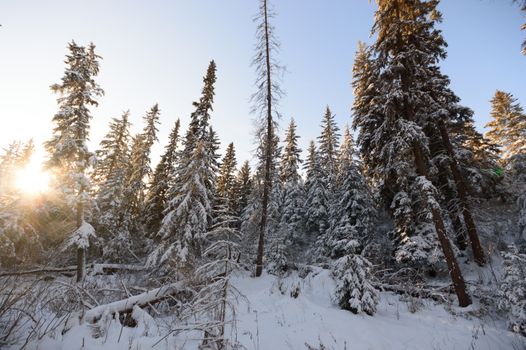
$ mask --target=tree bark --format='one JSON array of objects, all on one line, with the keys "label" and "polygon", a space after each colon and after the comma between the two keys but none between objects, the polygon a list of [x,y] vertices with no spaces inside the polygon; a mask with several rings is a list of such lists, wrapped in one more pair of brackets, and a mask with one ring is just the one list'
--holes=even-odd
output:
[{"label": "tree bark", "polygon": [[266,57],[265,58],[267,69],[267,80],[266,84],[267,92],[267,130],[266,137],[265,160],[265,171],[263,188],[262,209],[262,215],[259,228],[259,236],[257,254],[256,269],[255,276],[257,277],[261,276],[263,268],[264,244],[265,233],[267,225],[268,205],[269,195],[271,187],[271,177],[270,170],[271,166],[272,133],[272,90],[271,75],[270,52],[267,7],[267,0],[263,0],[264,4],[264,21]]},{"label": "tree bark", "polygon": [[[448,267],[449,271],[458,300],[461,307],[465,307],[471,304],[471,299],[467,293],[465,283],[449,240],[447,234],[440,211],[436,207],[430,206],[433,221]],[[414,143],[413,148],[413,152],[418,174],[426,178],[427,180],[427,171],[421,151],[418,145]]]},{"label": "tree bark", "polygon": [[[86,248],[82,247],[77,247],[77,282],[82,282],[86,273]],[[84,204],[81,198],[84,191],[84,186],[81,186],[79,192],[78,196],[77,209],[77,230],[81,227],[84,222]]]},{"label": "tree bark", "polygon": [[[82,282],[84,278],[85,272],[85,257],[86,253],[84,247],[77,247],[77,267],[76,282]],[[77,229],[81,227],[83,223],[84,217],[84,206],[81,200],[77,204],[77,208],[76,219]],[[79,194],[79,198],[83,191],[82,187]]]},{"label": "tree bark", "polygon": [[466,186],[459,168],[447,130],[447,129],[443,120],[439,120],[438,124],[443,142],[446,147],[447,152],[450,159],[449,163],[455,184],[456,185],[462,211],[462,213],[473,252],[475,262],[482,267],[486,262],[485,254],[480,242],[476,226],[471,213],[468,202],[468,198]]},{"label": "tree bark", "polygon": [[467,248],[467,244],[464,227],[460,219],[458,209],[457,211],[456,198],[455,193],[449,185],[448,180],[447,173],[442,169],[440,169],[438,177],[439,185],[445,198],[448,214],[451,219],[456,238],[456,244],[459,249],[463,251]]}]

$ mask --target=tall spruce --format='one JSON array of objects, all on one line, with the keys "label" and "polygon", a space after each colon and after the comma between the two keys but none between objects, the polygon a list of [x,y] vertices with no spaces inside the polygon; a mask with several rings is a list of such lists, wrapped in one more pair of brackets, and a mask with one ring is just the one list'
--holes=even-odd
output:
[{"label": "tall spruce", "polygon": [[122,210],[123,220],[123,225],[132,233],[136,234],[140,231],[139,227],[141,227],[145,208],[145,201],[147,188],[150,177],[152,173],[150,155],[153,144],[158,141],[157,134],[160,115],[160,111],[156,103],[146,114],[143,118],[145,125],[142,132],[134,137],[131,148],[130,164],[126,179],[125,205]]},{"label": "tall spruce", "polygon": [[324,175],[322,169],[319,155],[314,142],[312,140],[307,151],[307,156],[305,164],[306,174],[305,187],[305,194],[306,196],[304,209],[305,215],[307,233],[315,238],[322,234],[328,227],[328,215],[329,199],[327,195],[327,179]]},{"label": "tall spruce", "polygon": [[99,57],[95,52],[95,45],[91,44],[87,47],[79,46],[73,40],[68,46],[69,52],[65,61],[66,67],[61,83],[52,85],[51,90],[61,96],[57,99],[59,110],[52,119],[55,124],[52,138],[44,144],[49,155],[46,166],[55,176],[55,183],[67,199],[76,217],[76,229],[72,234],[68,243],[75,246],[77,250],[77,282],[83,281],[85,270],[85,253],[89,243],[89,238],[95,234],[92,226],[85,222],[85,211],[89,209],[90,199],[89,193],[90,185],[87,173],[95,158],[92,152],[88,150],[87,145],[91,116],[89,107],[98,105],[97,98],[101,97],[104,93],[94,79],[99,73]]},{"label": "tall spruce", "polygon": [[526,154],[526,115],[515,97],[510,93],[497,90],[491,101],[492,105],[491,117],[494,118],[485,126],[491,129],[484,135],[492,142],[500,146],[502,151],[502,157],[505,162],[512,157],[518,154]]},{"label": "tall spruce", "polygon": [[168,192],[175,182],[175,171],[178,159],[177,149],[180,137],[180,120],[177,119],[174,126],[171,131],[169,137],[169,142],[165,147],[165,151],[155,169],[153,174],[146,201],[145,218],[145,223],[146,229],[150,236],[157,233],[160,227],[161,222],[163,218],[163,213],[167,206],[167,200]]},{"label": "tall spruce", "polygon": [[[300,157],[301,150],[298,145],[298,141],[299,137],[296,133],[296,125],[293,119],[291,120],[285,136],[285,143],[281,157],[279,170],[280,174],[279,179],[279,186],[274,186],[273,194],[279,201],[277,208],[277,225],[275,230],[269,237],[270,243],[268,261],[268,268],[270,272],[281,273],[287,269],[287,262],[290,258],[294,258],[300,253],[301,247],[305,247],[304,226],[304,203],[303,182],[299,173],[299,167],[302,161]],[[291,251],[294,247],[299,248],[295,251]]]},{"label": "tall spruce", "polygon": [[103,256],[113,260],[117,260],[126,255],[129,255],[130,241],[129,233],[122,224],[121,219],[121,211],[124,205],[125,183],[126,176],[130,163],[130,154],[129,149],[130,135],[129,130],[130,126],[129,117],[129,111],[123,113],[120,119],[114,118],[110,123],[108,132],[100,143],[100,149],[96,151],[98,161],[94,170],[93,175],[94,180],[98,187],[96,199],[97,209],[97,230],[102,238],[106,241],[103,247]]},{"label": "tall spruce", "polygon": [[237,200],[235,192],[236,179],[235,176],[236,167],[237,163],[236,158],[234,144],[230,143],[227,147],[226,152],[222,160],[217,180],[216,193],[218,200],[223,202],[232,213],[235,211],[235,203]]},{"label": "tall spruce", "polygon": [[256,81],[257,91],[252,95],[253,111],[259,113],[259,122],[263,127],[259,130],[266,136],[264,137],[266,148],[264,151],[264,170],[263,191],[261,199],[261,216],[259,226],[259,233],[255,277],[259,277],[263,270],[265,232],[267,231],[268,209],[271,194],[273,173],[271,173],[272,153],[271,147],[273,138],[274,124],[279,115],[276,109],[276,104],[283,93],[279,86],[278,79],[279,74],[282,69],[275,57],[279,48],[279,44],[274,34],[275,28],[270,22],[274,15],[273,11],[269,7],[269,0],[260,0],[258,16],[254,19],[257,24],[256,37],[257,41],[256,46],[256,52],[252,62],[256,69],[257,76]]},{"label": "tall spruce", "polygon": [[334,119],[335,116],[332,113],[328,105],[327,107],[322,122],[322,131],[318,138],[318,153],[319,155],[321,168],[329,186],[334,183],[336,175],[339,141],[340,136],[338,127]]},{"label": "tall spruce", "polygon": [[196,260],[200,259],[205,236],[212,219],[212,215],[217,167],[215,150],[217,149],[215,133],[209,128],[210,113],[212,109],[214,94],[214,86],[216,79],[216,67],[215,62],[211,61],[203,80],[204,84],[200,100],[193,103],[195,110],[191,115],[191,121],[183,143],[183,150],[178,154],[179,159],[174,176],[175,181],[168,194],[168,204],[158,234],[159,244],[148,258],[148,266],[155,266],[162,264],[168,264],[182,272],[194,269]]},{"label": "tall spruce", "polygon": [[[438,31],[434,29],[437,1],[401,0],[379,0],[373,30],[378,36],[371,52],[365,57],[366,67],[355,67],[356,74],[354,83],[357,101],[354,106],[355,119],[354,126],[360,128],[360,134],[369,134],[358,139],[362,154],[370,153],[364,159],[368,168],[377,175],[384,186],[383,190],[392,191],[390,196],[393,202],[395,221],[400,235],[413,235],[415,228],[412,221],[412,211],[430,218],[444,255],[460,306],[466,306],[471,303],[460,269],[446,231],[438,200],[439,194],[429,177],[429,141],[421,126],[430,121],[426,103],[432,98],[429,91],[421,86],[429,79],[435,77],[433,67],[445,54],[443,48],[445,44]],[[411,206],[413,195],[426,204],[420,208]]]},{"label": "tall spruce", "polygon": [[345,127],[343,141],[337,159],[337,168],[335,186],[335,196],[329,207],[329,228],[323,235],[319,237],[316,245],[322,258],[338,259],[345,255],[361,251],[373,233],[375,210],[371,194],[356,158],[352,136],[349,129]]},{"label": "tall spruce", "polygon": [[245,208],[247,207],[251,192],[252,188],[252,179],[250,166],[248,161],[245,161],[237,173],[234,184],[234,198],[236,198],[234,210],[234,214],[240,218]]}]

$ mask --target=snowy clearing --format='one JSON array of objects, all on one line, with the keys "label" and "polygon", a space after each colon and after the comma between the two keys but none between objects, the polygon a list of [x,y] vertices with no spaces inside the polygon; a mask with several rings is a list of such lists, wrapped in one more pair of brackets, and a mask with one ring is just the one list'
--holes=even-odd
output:
[{"label": "snowy clearing", "polygon": [[[232,282],[245,298],[238,298],[237,315],[237,332],[229,332],[230,336],[237,339],[246,349],[445,349],[523,349],[526,344],[523,338],[506,330],[504,320],[482,321],[478,318],[469,316],[470,312],[476,313],[475,307],[461,310],[464,314],[455,316],[443,306],[427,300],[413,302],[421,304],[413,314],[408,310],[414,307],[410,301],[401,300],[400,296],[385,292],[381,294],[381,299],[375,316],[356,315],[340,309],[332,303],[331,297],[335,284],[328,270],[321,270],[302,279],[294,275],[284,279],[266,274],[260,278],[253,278],[243,275],[233,277]],[[48,336],[35,343],[30,344],[25,348],[37,350],[72,349],[198,349],[202,335],[196,331],[181,331],[178,335],[171,334],[167,338],[172,320],[168,318],[154,320],[149,314],[136,307],[133,312],[135,318],[139,319],[137,327],[124,327],[115,319],[93,325],[86,323],[74,327],[62,335]],[[100,327],[108,327],[101,334]],[[461,311],[453,307],[453,313]],[[10,348],[17,349],[19,345]]]}]

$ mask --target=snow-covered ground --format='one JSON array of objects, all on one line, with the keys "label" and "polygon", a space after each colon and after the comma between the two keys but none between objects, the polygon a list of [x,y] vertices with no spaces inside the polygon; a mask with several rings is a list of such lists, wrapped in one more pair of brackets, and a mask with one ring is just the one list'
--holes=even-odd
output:
[{"label": "snow-covered ground", "polygon": [[[503,320],[485,321],[469,315],[476,312],[476,307],[461,310],[454,307],[447,311],[444,304],[438,305],[431,301],[417,301],[415,305],[391,293],[382,292],[378,311],[373,317],[353,314],[340,309],[331,302],[331,294],[335,285],[327,270],[320,270],[302,279],[295,275],[282,279],[269,275],[254,279],[243,274],[232,278],[232,282],[242,295],[238,300],[236,332],[231,332],[230,337],[235,338],[247,349],[390,349],[423,349],[465,350],[526,349],[526,343],[522,337],[507,331]],[[47,336],[36,343],[29,344],[28,349],[48,350],[63,349],[67,350],[82,349],[198,349],[200,333],[194,331],[185,331],[165,337],[173,323],[168,318],[155,320],[138,308],[134,316],[141,319],[135,328],[124,327],[115,319],[103,326],[104,331],[87,324],[77,325],[62,335]]]}]

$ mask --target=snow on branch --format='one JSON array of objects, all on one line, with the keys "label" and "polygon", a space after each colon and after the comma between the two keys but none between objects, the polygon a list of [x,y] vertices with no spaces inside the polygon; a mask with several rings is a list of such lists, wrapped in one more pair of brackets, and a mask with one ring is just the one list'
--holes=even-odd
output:
[{"label": "snow on branch", "polygon": [[106,313],[110,314],[132,312],[135,306],[144,307],[150,304],[156,303],[169,297],[183,290],[185,285],[185,283],[181,281],[170,284],[124,299],[107,304],[98,306],[87,311],[84,317],[84,321],[90,323],[95,323]]}]

